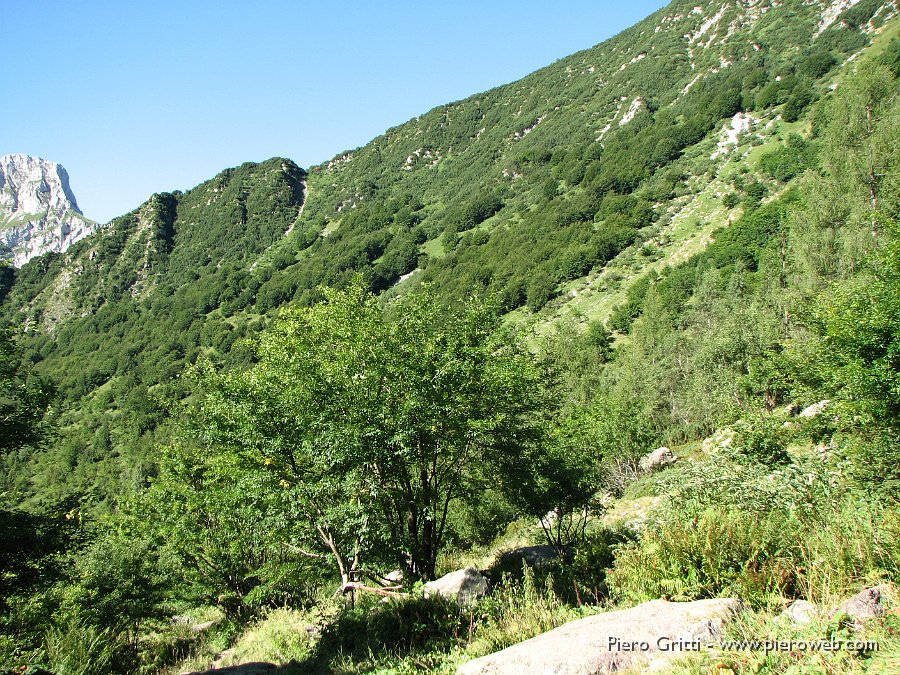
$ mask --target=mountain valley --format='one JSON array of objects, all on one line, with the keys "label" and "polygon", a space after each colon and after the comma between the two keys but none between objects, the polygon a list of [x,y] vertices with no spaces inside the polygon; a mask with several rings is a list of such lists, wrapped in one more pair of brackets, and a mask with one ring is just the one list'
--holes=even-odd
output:
[{"label": "mountain valley", "polygon": [[[55,672],[174,672],[270,659],[287,672],[446,672],[577,618],[652,601],[739,597],[748,610],[717,636],[879,639],[881,649],[826,654],[728,652],[689,655],[676,672],[750,672],[888,672],[900,662],[897,629],[899,443],[900,247],[900,7],[895,0],[676,0],[623,33],[511,83],[431,110],[332,160],[306,169],[279,157],[229,168],[191,190],[155,194],[131,212],[100,226],[82,217],[61,166],[19,154],[0,159],[1,224],[14,257],[2,278],[4,437],[0,476],[5,532],[20,532],[4,565],[0,657]],[[419,584],[461,566],[479,567],[494,589],[478,606],[429,603]],[[888,608],[865,625],[824,610],[878,583]],[[795,601],[813,603],[822,616],[806,628],[787,628],[774,617]],[[509,564],[509,552],[544,545],[554,550],[549,565]],[[64,657],[89,636],[97,648],[69,671]],[[671,465],[649,469],[642,457],[670,447]],[[393,603],[368,602],[371,589],[410,596]]]}]

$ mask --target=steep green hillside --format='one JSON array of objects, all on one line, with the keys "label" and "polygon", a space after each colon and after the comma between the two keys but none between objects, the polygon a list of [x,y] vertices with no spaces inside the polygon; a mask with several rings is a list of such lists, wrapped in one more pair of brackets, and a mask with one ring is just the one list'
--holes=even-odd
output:
[{"label": "steep green hillside", "polygon": [[[303,215],[315,231],[328,232],[261,289],[261,302],[307,297],[315,283],[342,283],[349,270],[372,262],[371,283],[377,289],[419,266],[426,269],[424,277],[455,294],[481,285],[503,291],[510,309],[525,303],[536,309],[566,281],[581,276],[619,251],[661,214],[658,204],[685,190],[685,180],[712,171],[712,164],[688,150],[738,111],[776,111],[793,120],[821,92],[823,79],[847,56],[867,43],[868,15],[878,13],[877,25],[891,13],[874,2],[855,6],[849,22],[834,22],[817,36],[824,9],[817,3],[795,3],[769,8],[767,3],[697,5],[676,2],[606,43],[563,60],[514,83],[432,111],[375,139],[372,143],[311,170],[309,207]],[[413,244],[425,239],[424,258],[416,258]],[[288,251],[304,247],[303,240],[283,242]]]},{"label": "steep green hillside", "polygon": [[319,285],[343,286],[359,273],[372,290],[399,292],[414,285],[407,277],[432,283],[438,293],[456,299],[481,288],[501,294],[504,309],[523,319],[558,298],[545,313],[606,321],[644,269],[684,259],[708,244],[714,226],[738,214],[733,200],[778,186],[744,178],[733,161],[755,145],[777,142],[830,87],[848,59],[895,24],[896,3],[864,0],[841,13],[842,4],[821,2],[675,2],[607,42],[557,62],[517,82],[438,108],[308,172],[280,158],[231,170],[185,194],[157,195],[136,211],[116,220],[65,254],[37,259],[18,272],[3,306],[6,320],[28,331],[22,342],[26,359],[61,391],[62,440],[49,455],[8,458],[10,486],[27,494],[99,488],[93,500],[139,483],[146,473],[155,431],[165,417],[159,402],[173,397],[179,372],[202,352],[234,364],[248,358],[237,338],[254,333],[274,311],[293,301],[305,305],[317,299]]},{"label": "steep green hillside", "polygon": [[134,212],[121,216],[63,254],[45,255],[19,270],[6,299],[11,321],[24,327],[24,357],[60,391],[62,438],[48,455],[3,457],[10,467],[8,488],[47,497],[73,491],[99,499],[141,484],[151,464],[152,434],[164,416],[158,404],[186,364],[208,349],[241,359],[233,344],[259,328],[258,322],[229,322],[235,307],[245,306],[252,295],[251,264],[294,225],[303,203],[306,173],[288,160],[274,159],[230,169],[184,194],[156,194]]},{"label": "steep green hillside", "polygon": [[[184,194],[159,194],[69,250],[3,273],[0,398],[0,672],[178,673],[266,658],[285,673],[445,672],[579,617],[650,601],[740,597],[744,607],[725,629],[727,639],[838,641],[846,648],[773,651],[710,646],[689,654],[675,672],[894,673],[900,660],[897,585],[900,581],[900,29],[897,0],[741,2],[674,3],[621,35],[509,85],[436,109],[308,173],[285,159],[241,165]],[[420,583],[470,564],[483,568],[493,594],[471,606],[425,596]],[[864,590],[872,617],[841,601]],[[808,624],[782,614],[789,607],[807,613]]]}]

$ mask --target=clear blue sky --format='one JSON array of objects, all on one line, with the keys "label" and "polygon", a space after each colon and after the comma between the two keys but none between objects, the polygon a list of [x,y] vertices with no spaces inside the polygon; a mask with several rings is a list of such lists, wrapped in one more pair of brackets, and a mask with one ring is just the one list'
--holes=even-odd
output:
[{"label": "clear blue sky", "polygon": [[666,4],[660,0],[612,1],[607,0],[391,2],[268,1],[139,1],[0,0],[0,82],[0,155],[21,152],[60,162],[67,168],[78,202],[86,216],[105,222],[136,207],[154,192],[190,188],[226,167],[283,155],[306,167],[363,144],[386,130],[434,107],[519,78],[562,57],[601,42]]}]

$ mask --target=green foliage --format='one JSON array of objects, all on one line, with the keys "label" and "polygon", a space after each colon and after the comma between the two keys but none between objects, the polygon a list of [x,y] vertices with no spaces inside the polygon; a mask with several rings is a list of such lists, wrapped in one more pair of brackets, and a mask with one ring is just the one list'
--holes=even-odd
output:
[{"label": "green foliage", "polygon": [[583,432],[583,421],[578,417],[571,417],[563,420],[545,444],[522,448],[515,456],[506,458],[518,464],[523,463],[528,467],[524,471],[508,465],[505,475],[511,478],[507,487],[511,500],[524,514],[538,519],[549,544],[555,547],[561,556],[565,556],[572,544],[583,539],[588,518],[595,510],[593,502],[599,481],[601,456],[592,441],[591,434]]},{"label": "green foliage", "polygon": [[92,626],[135,634],[143,622],[160,616],[164,613],[163,600],[170,591],[170,581],[167,571],[160,564],[157,553],[149,542],[125,538],[112,531],[104,536],[100,536],[77,558],[73,576],[75,583],[68,592],[67,604],[72,606],[75,615]]},{"label": "green foliage", "polygon": [[723,206],[729,209],[733,209],[739,204],[741,200],[740,195],[735,192],[730,192],[724,196],[722,200]]},{"label": "green foliage", "polygon": [[[276,310],[293,301],[306,306],[321,299],[319,286],[346,287],[360,274],[368,290],[404,293],[412,284],[394,284],[418,268],[440,298],[459,298],[481,289],[501,294],[503,309],[554,307],[562,284],[597,270],[639,239],[663,212],[663,203],[710,167],[699,146],[738,110],[771,111],[777,105],[786,119],[801,114],[824,87],[819,80],[865,36],[860,28],[871,11],[868,1],[813,40],[820,14],[812,5],[780,7],[748,25],[731,5],[711,30],[722,35],[701,53],[685,54],[683,36],[700,27],[712,13],[677,12],[678,22],[664,22],[664,10],[606,43],[567,58],[516,82],[437,108],[385,133],[366,145],[306,172],[281,158],[229,169],[191,191],[159,194],[62,254],[47,255],[19,270],[5,300],[4,320],[32,327],[22,345],[37,374],[57,384],[68,405],[62,442],[48,454],[25,453],[10,471],[27,494],[87,494],[109,511],[120,497],[144,486],[154,470],[150,449],[171,439],[166,412],[158,401],[186,395],[176,376],[203,356],[229,367],[250,362],[251,353],[236,346],[259,332]],[[634,119],[619,125],[630,105],[636,105]],[[750,195],[745,204],[754,206],[760,195]],[[725,34],[727,24],[742,28]]]},{"label": "green foliage", "polygon": [[631,325],[640,313],[643,304],[650,286],[658,276],[652,271],[643,276],[629,287],[625,303],[616,307],[609,320],[609,325],[612,330],[627,333],[630,329]]},{"label": "green foliage", "polygon": [[860,577],[895,576],[900,560],[889,543],[897,525],[897,509],[869,505],[847,490],[843,464],[825,464],[817,457],[792,461],[773,470],[766,465],[732,462],[720,454],[707,461],[677,468],[661,488],[668,500],[639,542],[629,543],[617,550],[614,570],[607,577],[612,597],[636,601],[658,597],[693,598],[735,595],[763,606],[779,596],[804,597],[818,602],[850,591]]},{"label": "green foliage", "polygon": [[514,581],[507,576],[492,594],[478,605],[473,640],[467,651],[474,657],[492,653],[552,629],[575,617],[575,612],[563,605],[553,590],[553,579],[547,576],[543,587],[536,583],[533,571],[525,565],[521,581]]},{"label": "green foliage", "polygon": [[820,78],[832,69],[837,63],[837,59],[831,53],[820,47],[813,47],[807,51],[797,65],[797,71],[802,75],[810,78],[814,80]]},{"label": "green foliage", "polygon": [[58,627],[53,628],[46,634],[46,655],[52,672],[61,675],[102,675],[131,672],[134,664],[122,655],[130,652],[123,636],[110,628],[99,628],[81,619],[71,618]]},{"label": "green foliage", "polygon": [[7,610],[9,600],[20,594],[35,594],[61,577],[64,569],[63,554],[78,547],[81,539],[80,525],[77,520],[77,511],[72,504],[57,504],[50,514],[30,513],[20,510],[0,510],[0,534],[4,543],[0,556],[0,610]]},{"label": "green foliage", "polygon": [[240,617],[256,612],[262,607],[303,601],[310,570],[303,556],[294,552],[292,518],[296,517],[289,498],[280,486],[263,474],[185,446],[173,446],[164,450],[159,475],[127,512],[130,536],[138,547],[144,539],[155,542],[163,560],[182,587],[181,592],[195,602],[206,602],[218,605],[230,616]]},{"label": "green foliage", "polygon": [[894,38],[889,44],[884,53],[880,56],[879,61],[884,65],[889,68],[894,78],[900,77],[900,38]]},{"label": "green foliage", "polygon": [[[876,0],[861,0],[816,38],[820,7],[802,2],[776,6],[732,34],[714,33],[736,23],[738,7],[727,6],[705,49],[685,53],[683,36],[707,21],[709,6],[663,23],[669,8],[622,35],[514,83],[432,111],[309,173],[280,158],[230,169],[188,193],[160,194],[64,253],[39,258],[0,283],[5,323],[28,331],[0,341],[3,489],[17,507],[4,510],[2,651],[35,663],[43,650],[58,672],[118,672],[134,666],[140,650],[155,667],[186,644],[160,618],[172,600],[216,604],[240,620],[278,605],[306,605],[337,570],[343,584],[402,565],[411,579],[434,576],[437,555],[452,546],[481,546],[514,518],[557,515],[549,537],[565,555],[544,586],[527,571],[473,610],[419,599],[342,608],[312,656],[305,632],[277,640],[314,670],[452,668],[454,659],[506,646],[577,615],[565,602],[617,600],[738,594],[759,605],[782,595],[822,600],[871,579],[896,579],[898,429],[897,320],[899,308],[896,40],[877,59],[855,58],[833,92],[825,78],[869,40],[863,27],[883,22]],[[740,110],[800,122],[813,106],[811,140],[790,134],[783,146],[741,158],[723,205],[745,211],[696,256],[650,274],[639,268],[667,246],[668,202],[719,170],[708,151],[723,122]],[[659,443],[692,442],[727,424],[736,430],[733,447],[641,482],[667,497],[640,539],[587,527],[595,492],[621,493],[640,456]],[[576,326],[568,320],[531,355],[502,325],[501,310],[540,322],[567,301],[557,295],[631,246],[635,281],[607,322]],[[773,410],[789,401],[833,400],[827,414],[787,430]],[[60,385],[59,439],[40,431],[50,399],[44,379]],[[110,530],[93,530],[88,544],[77,520],[93,510],[118,511]],[[153,629],[166,634],[155,657],[140,638]],[[188,411],[175,443],[169,415],[174,408]],[[497,300],[452,302],[477,291]]]},{"label": "green foliage", "polygon": [[815,150],[811,143],[796,134],[791,134],[788,138],[785,145],[762,156],[759,161],[759,169],[777,181],[786,182],[799,175],[808,168],[815,165]]},{"label": "green foliage", "polygon": [[755,603],[768,601],[772,595],[790,595],[793,591],[790,565],[785,561],[792,539],[786,535],[796,529],[780,518],[773,516],[757,520],[740,511],[718,508],[701,513],[694,521],[672,520],[662,527],[649,530],[638,544],[631,544],[618,551],[615,568],[607,577],[612,597],[619,601],[639,602],[660,597],[679,600],[724,596],[735,596]]},{"label": "green foliage", "polygon": [[[618,549],[634,539],[634,534],[626,531],[611,530],[603,528],[588,533],[584,540],[576,547],[571,567],[567,572],[571,579],[575,597],[568,600],[579,603],[598,604],[610,597],[606,574],[613,568]],[[568,583],[566,585],[567,595],[571,596]]]},{"label": "green foliage", "polygon": [[415,596],[386,604],[368,597],[357,606],[345,609],[326,627],[312,657],[321,666],[338,654],[361,661],[374,654],[384,657],[402,657],[412,653],[435,651],[448,651],[465,637],[470,618],[457,602],[440,597],[426,598]]},{"label": "green foliage", "polygon": [[54,392],[46,382],[34,377],[22,366],[21,355],[12,330],[6,329],[0,333],[0,457],[27,445],[33,445],[41,439],[43,430],[41,423]]},{"label": "green foliage", "polygon": [[742,458],[748,461],[767,466],[775,466],[787,463],[790,458],[786,450],[788,441],[788,432],[782,425],[782,419],[770,416],[756,415],[743,420],[736,426],[735,442]]},{"label": "green foliage", "polygon": [[361,562],[379,551],[418,578],[433,577],[437,555],[443,544],[451,502],[478,499],[486,484],[497,481],[489,472],[516,448],[525,448],[539,440],[541,429],[533,419],[544,403],[540,374],[527,351],[503,334],[494,305],[475,299],[458,308],[443,307],[427,290],[380,310],[375,299],[357,286],[344,291],[325,291],[325,303],[288,313],[260,341],[257,364],[248,370],[204,376],[204,394],[193,412],[195,426],[212,450],[264,471],[290,492],[311,547],[334,561],[344,583]]},{"label": "green foliage", "polygon": [[825,375],[828,379],[827,387],[853,404],[855,413],[871,424],[896,428],[900,420],[900,230],[895,222],[887,222],[889,240],[875,266],[873,278],[862,277],[857,281],[837,286],[821,299],[815,316],[816,326],[821,331]]}]

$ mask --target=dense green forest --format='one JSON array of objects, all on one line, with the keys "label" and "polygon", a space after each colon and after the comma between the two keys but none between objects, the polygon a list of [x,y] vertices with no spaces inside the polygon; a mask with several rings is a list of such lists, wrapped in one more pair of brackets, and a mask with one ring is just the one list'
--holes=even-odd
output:
[{"label": "dense green forest", "polygon": [[[434,110],[308,172],[281,158],[230,169],[186,193],[158,194],[62,254],[48,254],[4,275],[0,359],[4,554],[0,558],[0,666],[64,673],[164,672],[182,662],[201,669],[256,622],[276,632],[264,657],[291,663],[295,672],[443,671],[598,609],[662,598],[740,597],[761,620],[798,597],[822,605],[874,582],[898,583],[900,520],[900,101],[900,43],[894,3],[862,0],[825,26],[820,3],[671,4],[613,39],[510,84]],[[731,670],[767,667],[767,672],[883,672],[900,657],[895,613],[870,630],[884,644],[883,653],[806,657],[732,654]],[[421,598],[420,585],[464,562],[480,561],[495,590],[475,608]],[[532,571],[491,556],[507,546],[540,543],[556,550],[555,563]],[[638,459],[662,444],[676,449],[680,462],[658,474],[641,472]],[[609,519],[617,508],[649,500],[657,507],[639,529]],[[371,588],[412,593],[393,603],[373,602]],[[184,618],[216,622],[200,634]],[[400,587],[385,583],[392,570],[403,571]],[[838,619],[821,630],[849,631]],[[795,414],[822,401],[818,414]]]}]

